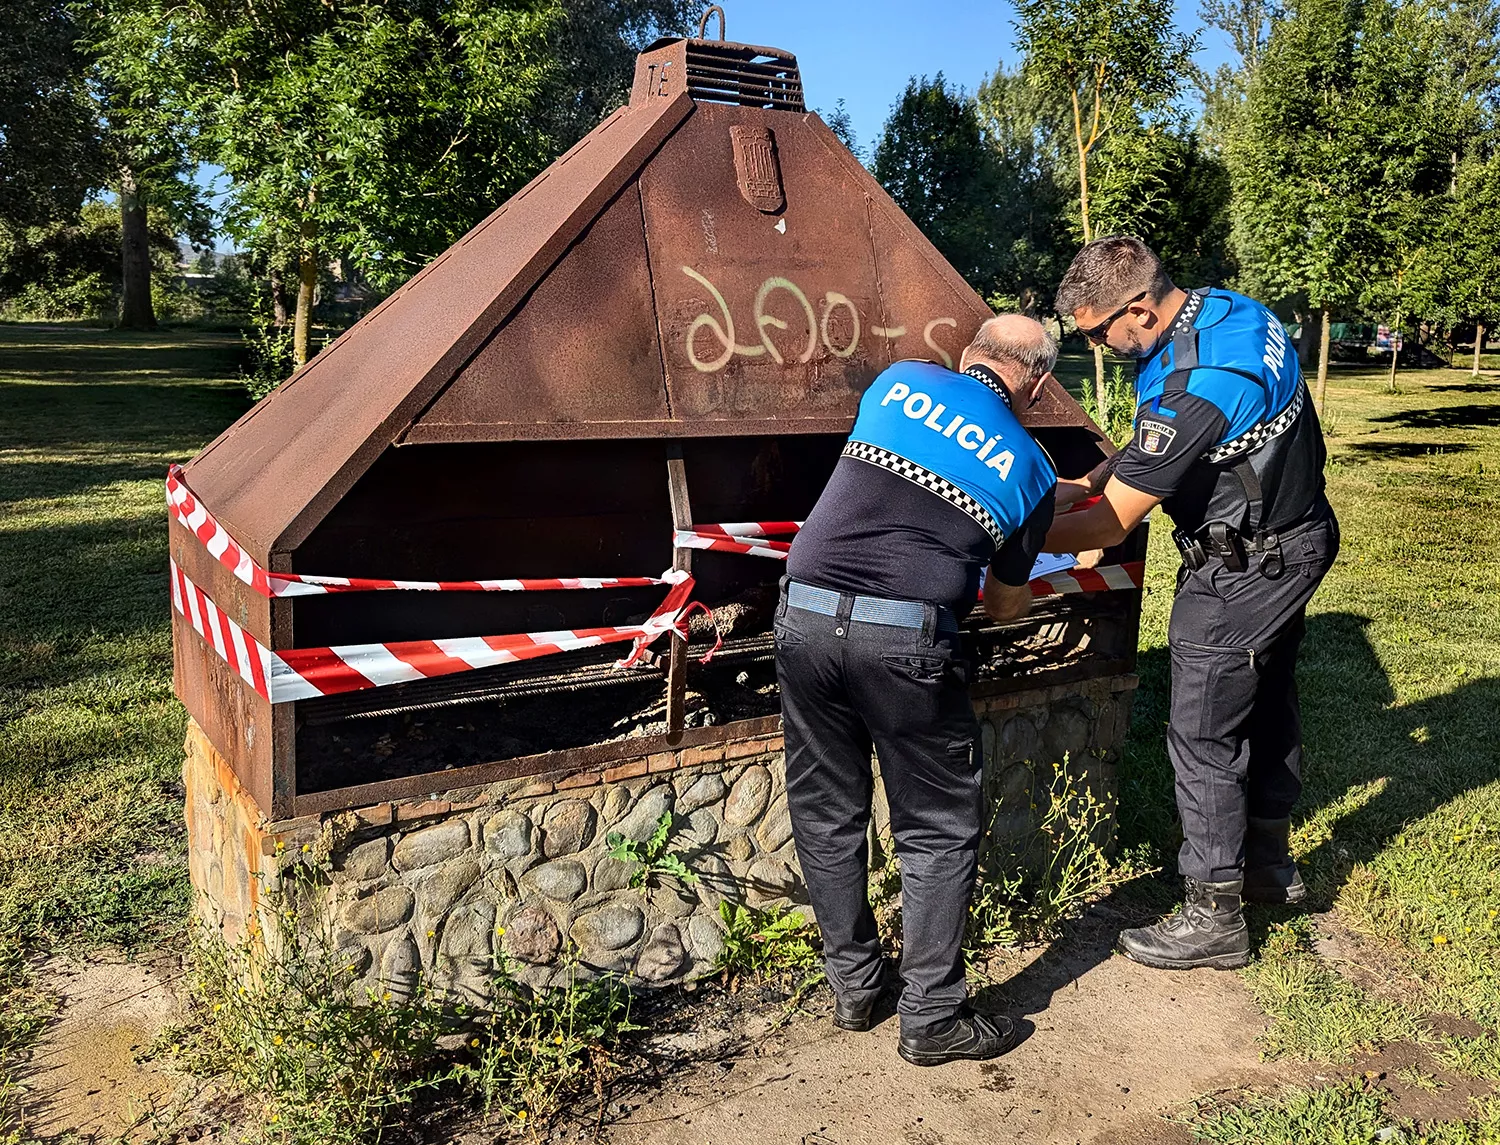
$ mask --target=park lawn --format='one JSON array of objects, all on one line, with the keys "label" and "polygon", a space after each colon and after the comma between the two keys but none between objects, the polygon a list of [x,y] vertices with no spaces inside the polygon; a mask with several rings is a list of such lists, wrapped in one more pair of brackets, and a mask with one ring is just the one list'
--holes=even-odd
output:
[{"label": "park lawn", "polygon": [[[1307,784],[1296,839],[1316,907],[1369,940],[1394,986],[1377,994],[1354,983],[1315,951],[1313,925],[1301,912],[1255,912],[1258,959],[1245,976],[1273,1020],[1267,1053],[1339,1061],[1363,1043],[1426,1036],[1418,1020],[1432,1012],[1459,1015],[1499,1030],[1500,869],[1500,577],[1494,477],[1500,470],[1500,381],[1444,370],[1403,374],[1389,395],[1382,372],[1336,369],[1329,382],[1330,492],[1344,524],[1344,553],[1314,603],[1302,671],[1308,742]],[[180,332],[146,336],[0,325],[0,1063],[24,1050],[48,1004],[22,955],[107,945],[146,953],[181,936],[188,903],[179,775],[184,715],[171,693],[162,475],[168,462],[188,457],[245,408],[230,337]],[[1176,560],[1164,527],[1154,529],[1141,646],[1142,687],[1122,778],[1121,840],[1169,862],[1174,846],[1170,774],[1160,740],[1166,709],[1165,624]],[[1235,1141],[1235,1124],[1276,1117],[1299,1129],[1368,1117],[1369,1095],[1331,1093],[1314,1099],[1272,1094],[1238,1121],[1208,1112],[1190,1123],[1209,1140]],[[1479,1076],[1500,1076],[1493,1035],[1442,1044],[1454,1063]],[[1478,1140],[1486,1113],[1442,1140]],[[0,1125],[4,1122],[4,1064],[0,1064]],[[1081,374],[1088,361],[1070,356],[1064,364]]]},{"label": "park lawn", "polygon": [[237,338],[178,332],[134,336],[86,329],[0,325],[0,1141],[6,1120],[6,1060],[13,1062],[44,1019],[49,1001],[26,964],[50,950],[82,950],[103,945],[141,953],[180,935],[189,900],[179,771],[186,716],[172,694],[162,477],[169,462],[188,458],[247,406],[235,380]]}]

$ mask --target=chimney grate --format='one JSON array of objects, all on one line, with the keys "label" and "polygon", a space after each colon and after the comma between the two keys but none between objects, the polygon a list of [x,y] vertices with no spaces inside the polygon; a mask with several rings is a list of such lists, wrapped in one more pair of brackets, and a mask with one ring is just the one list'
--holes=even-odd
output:
[{"label": "chimney grate", "polygon": [[801,112],[806,111],[799,69],[795,57],[760,48],[728,47],[719,42],[689,41],[686,56],[687,92],[696,100],[768,109]]}]

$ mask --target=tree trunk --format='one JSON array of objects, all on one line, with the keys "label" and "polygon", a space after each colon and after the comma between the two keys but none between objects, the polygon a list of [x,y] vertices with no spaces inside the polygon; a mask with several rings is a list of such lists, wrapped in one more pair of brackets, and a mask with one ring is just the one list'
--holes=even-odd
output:
[{"label": "tree trunk", "polygon": [[284,328],[289,321],[286,287],[284,273],[281,267],[273,265],[269,271],[268,278],[273,310],[274,325],[278,328]]},{"label": "tree trunk", "polygon": [[318,278],[318,260],[316,248],[316,224],[311,220],[305,220],[301,228],[302,241],[299,257],[299,282],[294,327],[294,368],[301,368],[309,358],[309,338],[312,312]]},{"label": "tree trunk", "polygon": [[1391,331],[1391,345],[1392,359],[1388,382],[1388,392],[1396,393],[1396,377],[1399,354],[1398,345],[1400,341],[1399,328],[1402,316],[1399,309],[1396,314],[1396,319]]},{"label": "tree trunk", "polygon": [[135,173],[130,167],[121,167],[119,192],[122,230],[122,288],[119,313],[119,327],[126,329],[153,329],[157,324],[152,304],[149,235],[146,208]]},{"label": "tree trunk", "polygon": [[1472,375],[1478,377],[1481,367],[1481,359],[1486,338],[1486,327],[1483,321],[1477,323],[1474,341],[1474,349]]},{"label": "tree trunk", "polygon": [[1325,306],[1322,310],[1322,319],[1316,392],[1316,406],[1319,417],[1323,417],[1330,350],[1331,326],[1331,313]]}]

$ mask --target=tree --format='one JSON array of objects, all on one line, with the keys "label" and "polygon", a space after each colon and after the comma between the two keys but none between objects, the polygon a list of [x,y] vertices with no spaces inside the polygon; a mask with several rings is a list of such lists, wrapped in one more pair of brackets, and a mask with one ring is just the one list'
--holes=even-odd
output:
[{"label": "tree", "polygon": [[103,184],[104,162],[94,110],[87,87],[87,59],[77,48],[78,29],[68,6],[55,0],[7,0],[4,35],[0,37],[0,222],[22,227],[75,218],[89,193]]},{"label": "tree", "polygon": [[445,249],[531,178],[623,91],[630,42],[678,7],[676,0],[570,0],[465,0],[119,0],[130,8],[116,23],[117,57],[135,62],[136,90],[151,90],[191,129],[195,157],[222,167],[231,180],[225,223],[231,234],[278,266],[290,251],[297,269],[297,305],[293,324],[296,364],[308,357],[313,303],[320,271],[333,256],[345,256],[378,286],[394,286]]},{"label": "tree", "polygon": [[1276,19],[1260,66],[1250,82],[1243,114],[1226,150],[1234,185],[1234,235],[1245,284],[1270,301],[1304,296],[1323,319],[1315,402],[1321,411],[1326,388],[1330,325],[1334,311],[1385,310],[1404,289],[1428,219],[1429,199],[1442,182],[1443,133],[1435,127],[1427,84],[1432,62],[1431,22],[1425,9],[1384,0],[1297,0],[1284,16]]},{"label": "tree", "polygon": [[997,175],[991,154],[984,145],[975,101],[959,92],[949,90],[941,72],[934,80],[913,77],[888,118],[873,151],[872,172],[892,197],[952,265],[981,293],[992,292],[997,272]]},{"label": "tree", "polygon": [[[1163,120],[1171,117],[1171,106],[1190,67],[1197,38],[1175,32],[1172,0],[1017,0],[1018,45],[1024,54],[1023,72],[1030,81],[1069,99],[1077,168],[1079,225],[1084,243],[1092,241],[1098,222],[1119,230],[1124,216],[1161,191],[1161,173],[1150,145]],[[1102,348],[1095,348],[1096,392],[1100,409],[1106,406]],[[1091,160],[1105,156],[1104,172],[1091,170]]]},{"label": "tree", "polygon": [[999,244],[996,293],[1027,313],[1048,309],[1071,254],[1069,207],[1076,199],[1076,170],[1073,165],[1069,102],[1057,93],[1030,84],[1021,73],[1001,67],[980,86],[975,101],[985,141],[994,157],[997,182],[996,219]]}]

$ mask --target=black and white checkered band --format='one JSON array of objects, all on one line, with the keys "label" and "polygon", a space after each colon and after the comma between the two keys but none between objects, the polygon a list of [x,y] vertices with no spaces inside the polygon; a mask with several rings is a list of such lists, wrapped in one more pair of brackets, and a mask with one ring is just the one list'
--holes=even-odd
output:
[{"label": "black and white checkered band", "polygon": [[1175,335],[1189,329],[1201,308],[1206,295],[1194,292],[1190,292],[1173,323],[1168,336]]},{"label": "black and white checkered band", "polygon": [[967,376],[979,381],[1002,398],[1008,409],[1012,406],[1011,398],[1002,381],[994,371],[983,365],[976,363],[963,372]]},{"label": "black and white checkered band", "polygon": [[1292,426],[1302,411],[1307,394],[1305,382],[1299,382],[1292,402],[1278,415],[1270,421],[1257,424],[1245,433],[1234,439],[1216,446],[1203,454],[1203,460],[1212,463],[1220,463],[1251,451],[1284,432]]},{"label": "black and white checkered band", "polygon": [[1004,543],[1005,534],[991,513],[971,495],[942,477],[892,452],[865,442],[850,440],[843,451],[843,455],[884,468],[943,498],[976,521],[992,539],[997,549]]}]

